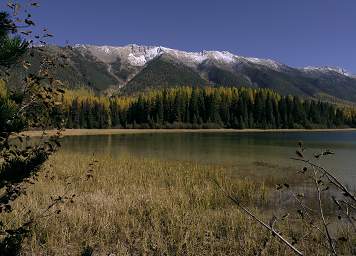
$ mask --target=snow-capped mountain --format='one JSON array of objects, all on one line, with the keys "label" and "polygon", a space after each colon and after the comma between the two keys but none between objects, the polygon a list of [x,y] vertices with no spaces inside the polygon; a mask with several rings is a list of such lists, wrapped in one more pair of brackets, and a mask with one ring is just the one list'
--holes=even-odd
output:
[{"label": "snow-capped mountain", "polygon": [[130,65],[142,67],[155,58],[164,54],[168,54],[186,64],[190,66],[196,66],[208,60],[216,61],[221,63],[228,64],[249,63],[268,67],[272,69],[279,70],[285,66],[273,60],[268,59],[248,58],[235,55],[227,51],[213,51],[191,52],[182,51],[160,46],[141,46],[133,44],[120,47],[85,45],[77,44],[73,48],[83,51],[87,51],[97,58],[105,63],[110,63],[114,61],[118,58],[127,60]]},{"label": "snow-capped mountain", "polygon": [[[43,46],[37,57],[40,58],[44,55],[55,54],[66,55],[68,59],[68,67],[56,71],[61,80],[67,82],[68,86],[89,86],[99,93],[111,94],[116,93],[132,93],[153,88],[173,86],[238,86],[261,87],[273,89],[284,95],[288,94],[304,96],[330,98],[356,102],[356,77],[341,68],[319,67],[294,68],[270,59],[262,59],[239,56],[226,51],[212,51],[188,52],[160,46],[143,46],[133,44],[124,46],[75,45],[71,47]],[[21,79],[21,73],[17,72],[13,79]]]},{"label": "snow-capped mountain", "polygon": [[161,54],[162,51],[160,47],[141,46],[135,45],[129,45],[121,47],[104,46],[82,45],[78,44],[73,47],[80,51],[86,51],[90,53],[101,61],[105,63],[111,63],[115,61],[119,58],[123,60],[127,60],[130,65],[135,66],[139,66],[139,67],[143,66],[148,62],[156,57]]}]

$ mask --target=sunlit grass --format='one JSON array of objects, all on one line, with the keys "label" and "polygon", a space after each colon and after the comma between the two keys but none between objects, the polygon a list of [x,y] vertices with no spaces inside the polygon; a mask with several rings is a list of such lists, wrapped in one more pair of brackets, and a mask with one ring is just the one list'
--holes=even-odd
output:
[{"label": "sunlit grass", "polygon": [[[87,180],[86,175],[92,156],[77,153],[59,152],[46,163],[35,185],[29,187],[27,195],[16,201],[15,211],[4,217],[3,222],[16,225],[25,221],[28,217],[27,211],[31,210],[30,216],[34,216],[44,210],[51,202],[50,196],[66,195],[76,195],[73,203],[69,202],[60,206],[61,212],[37,220],[33,226],[31,235],[23,242],[23,255],[79,255],[84,252],[94,251],[94,255],[108,255],[112,253],[119,255],[253,255],[257,253],[264,255],[291,255],[291,251],[279,243],[266,231],[241,213],[224,195],[211,180],[215,179],[234,195],[238,197],[255,212],[266,219],[267,214],[261,210],[270,204],[268,198],[273,183],[279,181],[270,179],[267,183],[263,178],[252,178],[238,176],[226,166],[197,164],[190,162],[167,161],[127,157],[115,158],[109,155],[94,155],[99,162],[94,167],[93,178]],[[291,228],[293,220],[281,224],[283,230],[288,234],[295,235],[301,232],[301,227]],[[306,248],[312,254],[323,249],[317,246],[311,247],[302,239],[298,245]]]}]

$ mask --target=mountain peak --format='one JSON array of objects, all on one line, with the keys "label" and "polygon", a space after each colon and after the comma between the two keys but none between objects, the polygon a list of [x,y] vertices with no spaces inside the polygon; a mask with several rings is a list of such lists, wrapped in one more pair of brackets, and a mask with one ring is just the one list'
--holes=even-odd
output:
[{"label": "mountain peak", "polygon": [[193,52],[178,50],[161,46],[150,46],[131,44],[124,46],[109,46],[105,45],[101,46],[87,45],[78,44],[73,47],[80,49],[88,50],[95,56],[102,61],[109,62],[118,57],[128,60],[132,66],[144,66],[149,61],[163,54],[169,54],[187,64],[191,65],[198,65],[207,60],[211,60],[226,64],[231,64],[243,62],[247,62],[271,68],[277,70],[279,70],[283,65],[275,61],[268,59],[249,58],[236,55],[228,51],[218,51],[206,50],[199,52]]},{"label": "mountain peak", "polygon": [[[234,54],[228,51],[223,51],[205,50],[198,52],[193,52],[185,51],[159,46],[150,46],[134,44],[130,44],[123,46],[110,46],[106,45],[98,46],[94,45],[76,44],[74,48],[90,51],[93,55],[103,62],[108,63],[115,61],[118,58],[128,60],[129,64],[133,66],[141,67],[147,64],[151,60],[163,54],[168,54],[187,64],[192,67],[200,64],[207,60],[211,60],[225,64],[236,64],[243,63],[268,68],[277,71],[281,71],[289,67],[274,60],[250,57],[245,57]],[[321,72],[325,73],[329,72],[333,72],[350,77],[354,78],[356,77],[344,69],[339,67],[328,67],[330,66],[318,67],[309,66],[304,68],[300,68],[299,70],[309,73],[316,72]]]}]

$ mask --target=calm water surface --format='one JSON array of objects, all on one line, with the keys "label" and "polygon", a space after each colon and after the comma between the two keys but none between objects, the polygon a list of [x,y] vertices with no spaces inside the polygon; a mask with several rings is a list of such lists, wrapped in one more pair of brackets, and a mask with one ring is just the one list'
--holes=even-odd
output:
[{"label": "calm water surface", "polygon": [[100,153],[109,154],[115,157],[126,156],[143,157],[167,160],[178,160],[191,161],[208,164],[221,164],[235,166],[243,164],[252,166],[257,163],[269,164],[283,168],[298,165],[289,157],[294,157],[297,141],[303,141],[307,150],[306,154],[310,156],[324,149],[329,149],[337,154],[323,160],[322,164],[332,170],[335,174],[353,187],[356,187],[356,131],[338,131],[336,132],[289,132],[237,133],[226,132],[210,133],[164,133],[85,136],[65,137],[63,150],[87,153]]}]

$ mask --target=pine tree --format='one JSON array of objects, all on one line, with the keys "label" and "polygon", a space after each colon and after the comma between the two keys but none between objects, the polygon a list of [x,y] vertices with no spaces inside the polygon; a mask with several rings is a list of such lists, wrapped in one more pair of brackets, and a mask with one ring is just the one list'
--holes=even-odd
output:
[{"label": "pine tree", "polygon": [[297,97],[288,96],[284,97],[267,89],[229,88],[192,88],[184,87],[182,88],[166,89],[128,98],[114,97],[110,99],[92,96],[86,97],[74,97],[67,105],[67,127],[96,128],[123,127],[151,128],[174,127],[192,127],[197,128],[203,125],[206,127],[213,126],[232,128],[297,128],[330,127],[349,125],[355,125],[355,111],[345,115],[346,111],[327,103],[310,100],[302,100]]}]

